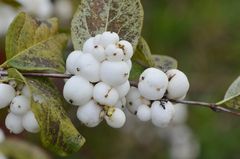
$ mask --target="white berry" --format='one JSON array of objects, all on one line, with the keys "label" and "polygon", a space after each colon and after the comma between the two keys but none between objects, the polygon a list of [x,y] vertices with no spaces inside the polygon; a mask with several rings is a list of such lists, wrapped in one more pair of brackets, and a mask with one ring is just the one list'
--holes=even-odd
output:
[{"label": "white berry", "polygon": [[142,104],[144,105],[141,105],[138,107],[137,114],[136,114],[138,118],[142,121],[149,121],[151,118],[151,110],[149,106]]},{"label": "white berry", "polygon": [[76,62],[76,75],[80,75],[85,78],[91,82],[98,82],[100,79],[99,71],[100,67],[100,63],[94,58],[92,54],[82,54],[78,60]]},{"label": "white berry", "polygon": [[165,73],[158,69],[154,68],[147,68],[141,75],[139,81],[138,88],[142,96],[150,100],[154,100],[161,99],[164,95],[166,91],[168,84],[168,79]]},{"label": "white berry", "polygon": [[89,37],[91,38],[87,39],[83,45],[83,52],[86,53],[90,53],[94,47],[95,43],[94,42],[94,37]]},{"label": "white berry", "polygon": [[130,85],[129,81],[126,81],[126,82],[114,88],[117,90],[117,91],[119,95],[119,98],[122,98],[127,95],[127,94],[130,89]]},{"label": "white berry", "polygon": [[119,37],[117,33],[113,32],[104,32],[101,37],[101,43],[103,47],[106,47],[111,44],[115,44],[119,42]]},{"label": "white berry", "polygon": [[112,44],[110,45],[108,45],[105,50],[105,52],[107,60],[112,61],[123,61],[124,59],[124,54],[122,49],[116,47],[116,45]]},{"label": "white berry", "polygon": [[117,62],[105,61],[101,64],[100,73],[100,77],[102,81],[106,83],[111,85],[112,86],[117,86],[122,84],[126,82],[128,79],[130,72],[129,66],[128,66],[126,62]]},{"label": "white berry", "polygon": [[1,83],[0,84],[0,109],[8,106],[12,100],[15,96],[15,92],[16,93],[13,87],[7,84]]},{"label": "white berry", "polygon": [[167,97],[170,99],[178,99],[184,97],[187,93],[189,89],[189,83],[188,79],[184,73],[176,69],[170,69],[172,70],[168,70],[166,73],[169,79],[169,83],[167,88],[168,94],[167,92]]},{"label": "white berry", "polygon": [[129,42],[125,40],[121,40],[120,42],[119,40],[118,47],[122,49],[124,53],[124,59],[125,61],[130,60],[133,55],[133,48],[131,44],[130,42],[129,44]]},{"label": "white berry", "polygon": [[25,85],[22,89],[21,94],[24,96],[28,98],[31,98],[31,93],[29,88],[27,88],[29,87]]},{"label": "white berry", "polygon": [[133,114],[137,114],[138,107],[143,104],[148,105],[150,105],[150,101],[141,96],[140,92],[139,91],[136,87],[131,87],[126,97],[127,103],[127,107],[130,113],[131,112]]},{"label": "white berry", "polygon": [[5,124],[7,128],[8,129],[9,129],[11,133],[17,134],[21,133],[24,129],[21,122],[22,122],[22,117],[14,114],[13,113],[9,113],[6,118],[5,120]]},{"label": "white berry", "polygon": [[10,107],[11,112],[17,115],[22,115],[26,113],[27,113],[27,112],[30,108],[30,99],[25,96],[21,95],[22,96],[16,96],[12,101]]},{"label": "white berry", "polygon": [[70,73],[71,74],[75,74],[76,72],[76,65],[75,67],[76,62],[80,57],[82,54],[82,52],[80,51],[74,51],[70,53],[67,58],[66,63],[66,71]]},{"label": "white berry", "polygon": [[102,105],[113,106],[116,104],[119,98],[119,95],[116,89],[107,84],[103,82],[100,82],[94,86],[93,93],[93,97],[96,101]]},{"label": "white berry", "polygon": [[105,117],[105,119],[107,123],[110,127],[116,128],[120,128],[124,126],[122,125],[124,125],[126,121],[126,117],[124,113],[121,109],[113,107],[111,107],[111,108],[107,110]]},{"label": "white berry", "polygon": [[127,60],[126,63],[128,64],[130,71],[132,68],[132,61],[131,60]]},{"label": "white berry", "polygon": [[126,106],[126,98],[124,97],[121,99],[119,99],[115,106],[115,107],[120,109],[125,110]]},{"label": "white berry", "polygon": [[91,83],[85,79],[80,76],[73,76],[66,82],[64,86],[63,93],[65,100],[69,102],[70,104],[78,106],[81,105],[85,104],[92,98],[93,92],[93,87]]},{"label": "white berry", "polygon": [[162,102],[162,103],[158,101],[156,101],[152,103],[151,110],[152,123],[156,126],[161,127],[163,128],[168,126],[168,125],[172,119],[174,115],[174,108],[171,102],[167,101],[169,102]]},{"label": "white berry", "polygon": [[91,100],[91,101],[84,105],[79,107],[77,111],[77,116],[80,121],[85,125],[89,127],[94,127],[98,125],[101,121],[102,120],[100,116],[100,114],[102,110],[102,108],[93,100]]},{"label": "white berry", "polygon": [[39,125],[37,121],[33,112],[32,111],[28,111],[23,117],[22,124],[25,130],[32,133],[36,133],[39,132],[40,128],[39,129]]}]

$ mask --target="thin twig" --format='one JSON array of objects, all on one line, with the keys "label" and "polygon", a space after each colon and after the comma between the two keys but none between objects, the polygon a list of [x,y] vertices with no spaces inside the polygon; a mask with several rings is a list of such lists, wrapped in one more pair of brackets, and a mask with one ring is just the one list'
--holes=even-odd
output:
[{"label": "thin twig", "polygon": [[[196,101],[177,100],[176,100],[169,100],[174,103],[180,103],[195,106],[205,107],[209,108],[214,111],[217,112],[225,112],[236,116],[240,116],[240,112],[236,112],[226,108],[224,108],[220,106],[215,103],[211,103]],[[23,77],[24,76],[31,77],[45,77],[54,78],[58,78],[65,79],[70,78],[73,76],[70,74],[66,74],[54,73],[50,73],[32,72],[22,72]],[[3,70],[1,71],[0,72],[0,77],[3,76],[8,76],[8,72]],[[137,87],[138,83],[137,81],[130,81],[131,86],[133,86]]]}]

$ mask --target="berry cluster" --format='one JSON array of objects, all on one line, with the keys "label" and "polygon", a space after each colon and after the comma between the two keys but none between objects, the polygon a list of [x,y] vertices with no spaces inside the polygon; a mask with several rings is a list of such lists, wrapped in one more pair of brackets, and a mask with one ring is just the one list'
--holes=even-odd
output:
[{"label": "berry cluster", "polygon": [[138,118],[142,121],[148,121],[152,119],[153,124],[159,127],[166,127],[170,123],[173,118],[175,111],[173,104],[168,99],[181,99],[185,98],[189,88],[189,83],[187,78],[185,74],[177,69],[173,69],[169,70],[165,73],[158,69],[154,68],[147,68],[141,75],[139,79],[138,88],[132,86],[126,97],[127,101],[127,107],[129,111],[133,114],[137,115]]},{"label": "berry cluster", "polygon": [[17,134],[21,133],[24,129],[29,132],[34,133],[38,132],[39,130],[39,126],[32,111],[30,109],[31,94],[27,86],[17,86],[17,85],[16,81],[12,80],[7,84],[8,83],[0,83],[0,109],[6,107],[10,105],[10,111],[5,120],[5,124],[8,129],[9,129],[11,133]]},{"label": "berry cluster", "polygon": [[89,127],[96,127],[104,118],[108,125],[114,128],[119,128],[123,126],[126,120],[126,117],[123,111],[125,107],[126,103],[125,97],[131,87],[128,79],[132,65],[131,60],[133,53],[133,47],[127,40],[120,40],[118,34],[111,32],[105,32],[90,38],[84,43],[82,51],[78,50],[70,53],[66,61],[66,73],[74,75],[70,79],[66,81],[63,92],[64,98],[71,104],[79,107],[77,113],[78,119],[85,125]]}]

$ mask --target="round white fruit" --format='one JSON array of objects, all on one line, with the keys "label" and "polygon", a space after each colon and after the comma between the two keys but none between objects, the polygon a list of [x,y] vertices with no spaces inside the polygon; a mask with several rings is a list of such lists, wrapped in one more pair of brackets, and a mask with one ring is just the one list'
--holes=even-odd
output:
[{"label": "round white fruit", "polygon": [[112,86],[117,86],[122,84],[126,82],[128,79],[130,72],[129,66],[128,66],[126,62],[117,62],[105,61],[101,64],[100,73],[100,77],[102,81],[106,83],[111,85]]},{"label": "round white fruit", "polygon": [[126,117],[124,113],[121,109],[113,107],[111,107],[111,108],[107,110],[105,117],[105,119],[107,123],[110,127],[116,128],[120,128],[124,126],[122,125],[124,125],[126,121]]},{"label": "round white fruit", "polygon": [[28,98],[31,98],[31,93],[29,88],[27,88],[29,87],[25,85],[22,89],[21,94],[24,96]]},{"label": "round white fruit", "polygon": [[129,44],[129,42],[125,40],[121,40],[120,42],[119,40],[118,47],[122,49],[124,53],[124,60],[126,61],[130,60],[133,55],[133,48],[131,44],[130,42]]},{"label": "round white fruit", "polygon": [[40,131],[39,125],[37,121],[33,112],[32,111],[28,111],[23,117],[22,124],[25,130],[32,133],[36,133]]},{"label": "round white fruit", "polygon": [[138,88],[142,96],[150,100],[156,100],[161,99],[164,95],[166,91],[168,84],[168,79],[165,73],[158,69],[154,68],[148,68],[142,73],[139,79],[139,81]]},{"label": "round white fruit", "polygon": [[125,97],[130,89],[130,82],[127,80],[126,82],[114,88],[117,90],[117,91],[119,95],[119,98],[121,98]]},{"label": "round white fruit", "polygon": [[116,45],[112,44],[110,45],[108,45],[105,50],[105,52],[107,60],[112,61],[123,61],[124,59],[124,54],[122,49],[118,48],[117,47]]},{"label": "round white fruit", "polygon": [[136,114],[138,118],[142,121],[149,121],[151,118],[151,108],[149,106],[142,104],[144,105],[141,105],[138,107],[137,114]]},{"label": "round white fruit", "polygon": [[100,63],[94,58],[92,54],[89,54],[85,53],[87,54],[82,54],[78,60],[77,58],[76,65],[76,75],[80,75],[85,78],[91,82],[98,82],[100,79],[100,74],[99,76],[100,68]]},{"label": "round white fruit", "polygon": [[92,99],[93,91],[93,85],[88,81],[80,76],[73,76],[66,82],[64,86],[63,93],[65,100],[69,102],[70,104],[78,106],[83,105],[90,101],[91,97]]},{"label": "round white fruit", "polygon": [[0,84],[0,109],[8,106],[12,100],[15,96],[16,93],[13,87],[7,84],[1,83]]},{"label": "round white fruit", "polygon": [[138,107],[143,104],[148,105],[150,105],[150,101],[141,96],[140,92],[139,91],[136,87],[131,87],[127,95],[126,94],[127,108],[132,114],[137,114]]},{"label": "round white fruit", "polygon": [[120,109],[125,110],[126,106],[126,98],[124,97],[121,99],[119,99],[115,106],[115,107]]},{"label": "round white fruit", "polygon": [[28,111],[30,108],[30,99],[25,96],[21,95],[22,96],[16,96],[12,101],[10,105],[10,111],[15,114],[18,115],[23,115],[28,112]]},{"label": "round white fruit", "polygon": [[101,36],[101,42],[102,46],[106,48],[107,46],[111,44],[115,44],[119,42],[119,37],[117,33],[113,32],[104,32]]},{"label": "round white fruit", "polygon": [[89,127],[94,127],[98,125],[101,121],[102,120],[100,116],[100,114],[102,110],[102,108],[93,100],[91,100],[91,101],[84,105],[79,107],[77,112],[77,116],[80,121],[85,125]]},{"label": "round white fruit", "polygon": [[93,97],[96,101],[102,105],[113,106],[116,104],[119,98],[119,95],[116,89],[107,84],[103,82],[100,82],[94,86],[93,93]]},{"label": "round white fruit", "polygon": [[24,129],[22,125],[22,117],[14,114],[13,113],[9,113],[6,118],[5,120],[5,124],[7,128],[8,129],[9,129],[11,133],[17,134],[21,133]]},{"label": "round white fruit", "polygon": [[168,94],[167,92],[167,97],[170,99],[178,99],[183,97],[186,96],[187,93],[189,89],[189,82],[187,76],[182,72],[176,69],[170,69],[172,70],[168,70],[166,73],[169,79],[169,83],[167,88]]},{"label": "round white fruit", "polygon": [[71,74],[75,74],[76,72],[76,61],[81,58],[80,57],[82,54],[82,52],[78,50],[76,51],[74,51],[69,54],[66,61],[66,71],[70,73]]},{"label": "round white fruit", "polygon": [[86,53],[90,53],[96,44],[94,42],[94,37],[89,37],[91,38],[87,39],[83,45],[83,52]]},{"label": "round white fruit", "polygon": [[151,108],[151,112],[152,122],[155,126],[164,128],[165,126],[166,128],[172,119],[174,115],[174,108],[171,102],[167,101],[169,102],[163,102],[155,101],[154,103],[153,101]]},{"label": "round white fruit", "polygon": [[131,60],[127,60],[126,62],[128,65],[131,71],[132,67],[132,61]]},{"label": "round white fruit", "polygon": [[92,54],[95,59],[99,62],[100,62],[104,61],[106,57],[104,48],[100,45],[95,45],[94,48],[92,48],[91,52],[87,52],[91,54]]}]

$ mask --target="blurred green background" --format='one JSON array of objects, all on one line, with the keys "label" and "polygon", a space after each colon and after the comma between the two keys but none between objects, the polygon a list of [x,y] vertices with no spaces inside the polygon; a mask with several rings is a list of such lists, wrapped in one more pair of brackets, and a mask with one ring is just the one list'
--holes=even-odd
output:
[{"label": "blurred green background", "polygon": [[[142,0],[145,12],[145,18],[143,31],[143,35],[149,44],[153,54],[160,54],[172,56],[178,60],[179,68],[187,74],[191,83],[191,87],[187,98],[191,100],[214,102],[220,101],[223,97],[226,90],[231,83],[240,73],[240,0]],[[138,136],[133,127],[130,131],[112,129],[104,124],[96,128],[91,128],[81,127],[75,118],[73,118],[81,133],[86,137],[87,141],[79,153],[67,157],[67,159],[76,159],[78,158],[87,159],[165,159],[170,158],[169,144],[164,138],[157,135],[158,130],[151,125],[141,123],[144,127],[145,131]],[[239,125],[240,118],[225,114],[213,112],[206,108],[195,108],[189,106],[189,117],[187,122],[199,144],[199,153],[196,158],[203,159],[240,159],[240,123]],[[25,133],[19,138],[27,138],[32,142],[41,145],[35,135]],[[71,27],[69,21],[62,25],[65,31]],[[2,122],[1,127],[4,128],[4,120],[6,113],[1,113]],[[1,43],[0,55],[3,55],[4,49]],[[70,111],[70,115],[75,117],[74,111]],[[54,158],[61,158],[49,153]],[[74,4],[78,2],[74,0]],[[2,35],[2,42],[4,37]]]}]

